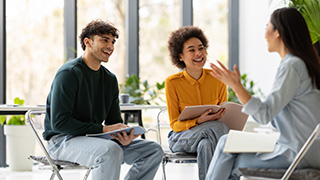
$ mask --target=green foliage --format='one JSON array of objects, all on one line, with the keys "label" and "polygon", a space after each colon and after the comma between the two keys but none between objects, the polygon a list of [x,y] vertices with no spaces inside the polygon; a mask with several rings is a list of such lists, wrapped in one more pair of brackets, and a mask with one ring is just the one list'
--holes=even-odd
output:
[{"label": "green foliage", "polygon": [[4,124],[6,120],[6,116],[2,115],[0,115],[0,124],[3,125]]},{"label": "green foliage", "polygon": [[[7,122],[6,124],[9,125],[25,125],[25,116],[23,115],[13,115],[15,116],[11,116],[11,117]],[[14,104],[17,105],[22,105],[24,104],[24,100],[17,97],[14,100]],[[1,115],[0,118],[0,124],[2,125],[6,122],[7,118],[7,116]]]},{"label": "green foliage", "polygon": [[284,0],[284,4],[288,4],[290,6],[288,7],[293,7],[295,8],[301,13],[305,20],[307,24],[310,34],[313,44],[314,44],[320,40],[320,1],[318,0]]},{"label": "green foliage", "polygon": [[165,86],[165,82],[160,83],[156,83],[156,85],[152,86],[149,84],[147,80],[141,82],[139,78],[134,74],[130,75],[132,76],[127,77],[125,84],[120,84],[120,91],[121,93],[125,93],[130,95],[130,103],[139,104],[145,104],[149,105],[152,103],[159,105],[157,104],[160,104],[156,101],[159,100],[162,102],[166,102],[165,101],[160,95],[165,93],[163,91]]},{"label": "green foliage", "polygon": [[[241,77],[241,82],[244,87],[249,93],[249,94],[253,95],[257,95],[261,97],[263,97],[264,96],[260,88],[257,89],[257,91],[255,91],[254,82],[252,80],[248,80],[247,78],[247,74],[243,74]],[[234,91],[229,87],[228,88],[228,101],[239,103],[240,103],[240,102]]]},{"label": "green foliage", "polygon": [[14,104],[19,105],[23,105],[24,104],[24,100],[17,97],[14,99]]},{"label": "green foliage", "polygon": [[290,7],[294,7],[295,8],[301,13],[305,20],[307,24],[310,34],[313,44],[319,41],[320,39],[320,1],[318,0],[290,0],[289,5]]}]

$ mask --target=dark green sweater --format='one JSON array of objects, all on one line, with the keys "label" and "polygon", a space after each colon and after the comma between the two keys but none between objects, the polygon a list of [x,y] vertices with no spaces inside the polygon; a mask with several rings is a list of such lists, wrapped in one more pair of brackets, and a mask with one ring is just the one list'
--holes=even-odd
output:
[{"label": "dark green sweater", "polygon": [[43,134],[44,139],[48,140],[53,136],[57,134],[65,134],[77,136],[92,133],[102,133],[102,123],[105,119],[104,125],[109,125],[123,122],[121,117],[118,97],[119,91],[117,79],[114,74],[101,65],[99,71],[94,71],[87,66],[81,57],[64,64],[58,71],[53,81],[50,92],[47,98],[46,114],[45,121],[45,131]]}]

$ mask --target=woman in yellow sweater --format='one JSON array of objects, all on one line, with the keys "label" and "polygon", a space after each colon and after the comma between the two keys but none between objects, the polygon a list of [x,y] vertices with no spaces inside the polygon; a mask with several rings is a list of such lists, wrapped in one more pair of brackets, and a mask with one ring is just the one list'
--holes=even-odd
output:
[{"label": "woman in yellow sweater", "polygon": [[207,55],[208,41],[202,30],[193,26],[187,26],[180,28],[172,33],[168,41],[168,46],[172,63],[182,71],[167,77],[165,82],[166,92],[166,98],[170,123],[172,130],[169,134],[169,146],[172,152],[178,152],[197,153],[197,160],[200,180],[204,179],[215,149],[218,139],[229,131],[228,127],[223,123],[217,120],[224,116],[225,110],[223,109],[214,114],[209,110],[205,112],[198,118],[182,121],[177,120],[185,106],[196,105],[204,105],[208,104],[219,105],[227,100],[227,89],[226,85],[209,74],[211,70],[203,68],[207,59]]}]

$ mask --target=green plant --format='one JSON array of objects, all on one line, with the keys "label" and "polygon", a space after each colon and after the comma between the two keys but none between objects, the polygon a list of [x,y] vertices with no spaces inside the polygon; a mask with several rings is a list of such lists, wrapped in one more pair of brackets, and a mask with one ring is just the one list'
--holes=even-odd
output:
[{"label": "green plant", "polygon": [[[249,94],[254,95],[259,95],[257,96],[262,97],[264,96],[260,88],[259,88],[256,90],[254,86],[255,86],[254,82],[252,80],[248,80],[247,78],[247,74],[243,74],[241,77],[241,82],[242,84],[249,93]],[[229,87],[228,88],[228,101],[239,103],[241,103],[240,102],[234,91]]]},{"label": "green plant", "polygon": [[296,8],[302,15],[304,18],[307,24],[310,34],[313,44],[317,43],[320,39],[320,1],[318,0],[289,0],[289,6],[292,7]]},{"label": "green plant", "polygon": [[[0,124],[2,125],[6,122],[6,124],[9,125],[25,125],[25,116],[23,115],[17,115],[11,116],[7,122],[5,121],[7,120],[7,116],[1,115],[0,118]],[[17,97],[14,100],[14,104],[17,105],[22,105],[24,104],[24,100]]]},{"label": "green plant", "polygon": [[157,82],[155,86],[150,86],[150,85],[147,80],[141,82],[139,78],[134,74],[130,75],[132,76],[127,77],[125,82],[124,84],[120,84],[120,91],[121,93],[125,93],[130,95],[130,103],[139,104],[145,104],[149,105],[153,103],[158,105],[160,103],[156,101],[158,100],[162,102],[166,101],[160,96],[165,93],[163,91],[165,86],[165,82],[159,83]]},{"label": "green plant", "polygon": [[[302,15],[304,18],[307,24],[312,42],[318,52],[319,58],[320,56],[320,1],[318,0],[283,0],[284,5],[288,5],[290,7],[296,8]],[[269,0],[269,4],[270,3],[274,0]]]}]

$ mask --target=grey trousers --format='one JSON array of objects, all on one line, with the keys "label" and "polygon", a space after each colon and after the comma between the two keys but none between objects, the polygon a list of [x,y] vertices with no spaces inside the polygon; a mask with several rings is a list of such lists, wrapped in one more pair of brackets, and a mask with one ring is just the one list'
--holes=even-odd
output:
[{"label": "grey trousers", "polygon": [[225,124],[219,121],[211,121],[204,123],[194,127],[188,130],[177,132],[171,131],[169,134],[169,147],[172,152],[178,152],[197,153],[197,159],[199,175],[199,180],[204,180],[212,158],[213,156],[216,145],[220,137],[225,134],[228,133],[229,129]]},{"label": "grey trousers", "polygon": [[57,135],[48,140],[48,149],[50,156],[54,159],[64,160],[78,163],[89,167],[93,167],[92,172],[92,180],[118,180],[120,175],[120,168],[122,163],[132,165],[124,180],[152,180],[156,173],[163,157],[163,151],[161,147],[158,143],[151,141],[140,139],[133,140],[129,145],[125,146],[120,145],[113,141],[100,138],[81,136],[74,137],[69,135]]}]

